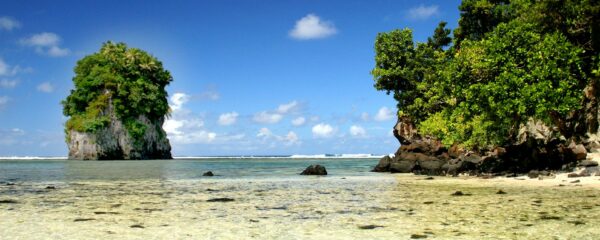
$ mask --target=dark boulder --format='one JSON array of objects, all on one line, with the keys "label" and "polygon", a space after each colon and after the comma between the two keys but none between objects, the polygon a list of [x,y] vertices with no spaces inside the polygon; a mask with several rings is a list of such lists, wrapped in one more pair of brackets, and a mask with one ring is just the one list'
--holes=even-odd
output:
[{"label": "dark boulder", "polygon": [[387,155],[382,158],[381,158],[379,162],[372,171],[375,172],[386,172],[390,171],[390,163],[392,162],[392,158],[391,158]]},{"label": "dark boulder", "polygon": [[591,160],[583,160],[585,161],[581,161],[578,165],[578,166],[583,167],[593,167],[598,166],[598,162]]},{"label": "dark boulder", "polygon": [[591,167],[586,167],[580,174],[580,175],[595,176],[600,176],[600,168],[598,166],[595,166]]},{"label": "dark boulder", "polygon": [[536,170],[532,170],[528,173],[528,177],[531,178],[538,178],[540,176],[540,172]]},{"label": "dark boulder", "polygon": [[301,174],[302,175],[327,175],[327,171],[326,171],[325,167],[317,164],[318,165],[311,165],[304,170]]},{"label": "dark boulder", "polygon": [[411,173],[415,167],[416,166],[415,161],[402,160],[400,161],[391,163],[389,168],[391,173]]},{"label": "dark boulder", "polygon": [[425,160],[421,160],[417,161],[417,163],[419,167],[420,174],[435,175],[440,175],[443,171],[442,166],[448,162],[441,159],[438,159],[434,157],[431,157],[431,159]]},{"label": "dark boulder", "polygon": [[573,153],[575,158],[575,160],[581,160],[586,159],[587,153],[587,151],[583,145],[584,144],[570,144],[569,147]]},{"label": "dark boulder", "polygon": [[212,171],[208,171],[202,174],[204,175],[201,176],[214,176],[213,172]]}]

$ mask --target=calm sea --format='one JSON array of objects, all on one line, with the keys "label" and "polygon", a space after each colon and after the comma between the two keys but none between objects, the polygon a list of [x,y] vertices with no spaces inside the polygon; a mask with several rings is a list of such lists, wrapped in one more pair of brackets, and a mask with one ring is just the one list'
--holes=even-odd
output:
[{"label": "calm sea", "polygon": [[66,181],[97,180],[101,181],[122,180],[131,180],[162,179],[173,180],[206,178],[201,175],[207,171],[211,171],[216,175],[210,179],[281,178],[297,178],[302,170],[312,164],[320,164],[326,167],[329,176],[339,177],[348,176],[369,176],[378,174],[369,172],[379,161],[375,158],[353,158],[349,159],[339,158],[302,159],[288,158],[204,158],[200,159],[168,160],[134,161],[77,161],[49,159],[31,160],[0,160],[0,181],[36,182],[57,181]]}]

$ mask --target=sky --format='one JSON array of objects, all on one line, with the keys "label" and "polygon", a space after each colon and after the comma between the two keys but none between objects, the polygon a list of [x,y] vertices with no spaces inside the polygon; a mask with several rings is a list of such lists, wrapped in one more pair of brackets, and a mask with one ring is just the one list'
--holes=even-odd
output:
[{"label": "sky", "polygon": [[388,154],[395,151],[399,144],[391,133],[395,122],[396,104],[392,96],[375,90],[370,72],[374,66],[374,41],[377,33],[411,27],[416,41],[426,41],[440,21],[448,21],[448,27],[454,29],[457,25],[459,1],[353,0],[334,1],[300,0],[128,1],[24,1],[10,0],[1,2],[0,15],[0,156],[66,156],[68,152],[64,134],[65,117],[60,103],[73,87],[73,68],[78,60],[97,51],[105,41],[124,42],[130,47],[140,48],[158,58],[175,79],[167,88],[172,115],[163,126],[171,143],[173,156],[260,155],[290,155],[295,154],[354,153]]}]

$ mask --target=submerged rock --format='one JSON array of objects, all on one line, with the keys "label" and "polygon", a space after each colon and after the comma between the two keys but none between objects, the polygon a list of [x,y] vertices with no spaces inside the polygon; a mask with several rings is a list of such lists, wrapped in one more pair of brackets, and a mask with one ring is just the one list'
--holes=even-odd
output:
[{"label": "submerged rock", "polygon": [[208,171],[202,174],[204,175],[201,176],[214,176],[213,172],[212,171]]},{"label": "submerged rock", "polygon": [[234,199],[230,198],[211,198],[213,199],[208,199],[207,202],[230,202],[235,201]]},{"label": "submerged rock", "polygon": [[368,230],[378,228],[382,228],[385,226],[377,225],[362,225],[358,226],[359,229]]},{"label": "submerged rock", "polygon": [[300,175],[327,175],[327,172],[325,167],[317,164],[318,165],[311,165],[304,170]]}]

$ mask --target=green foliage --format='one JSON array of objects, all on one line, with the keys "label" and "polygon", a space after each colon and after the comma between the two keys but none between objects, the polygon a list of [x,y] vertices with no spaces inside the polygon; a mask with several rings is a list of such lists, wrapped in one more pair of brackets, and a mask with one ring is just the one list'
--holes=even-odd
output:
[{"label": "green foliage", "polygon": [[435,81],[439,76],[437,66],[441,66],[446,59],[445,55],[442,48],[448,45],[451,41],[449,37],[450,30],[445,28],[446,22],[441,22],[435,31],[433,39],[432,37],[427,44],[420,43],[415,46],[413,40],[411,29],[395,30],[388,33],[381,33],[377,36],[375,45],[376,57],[376,66],[371,73],[374,76],[376,89],[386,91],[388,94],[393,92],[395,98],[398,102],[398,108],[402,110],[399,114],[419,119],[423,118],[429,113],[423,110],[423,106],[432,110],[440,108],[444,103],[440,101],[432,91],[436,91],[439,89],[430,89],[425,86]]},{"label": "green foliage", "polygon": [[441,23],[426,44],[420,43],[414,45],[409,29],[380,33],[375,42],[376,64],[373,74],[377,89],[395,93],[400,112],[414,121],[422,134],[435,136],[448,145],[458,143],[470,148],[485,148],[508,143],[515,139],[519,126],[531,118],[541,120],[551,126],[556,126],[566,136],[565,122],[577,111],[583,108],[583,89],[591,83],[597,82],[600,74],[598,48],[593,47],[596,41],[593,30],[599,27],[592,25],[598,22],[600,5],[599,1],[539,1],[517,0],[509,1],[493,0],[464,0],[460,7],[461,15],[458,28],[454,32],[454,45],[445,50],[441,45],[449,43],[448,31],[444,31],[445,23]]},{"label": "green foliage", "polygon": [[108,108],[112,106],[117,118],[126,121],[125,125],[131,135],[135,138],[143,136],[144,129],[134,119],[141,115],[145,115],[150,119],[157,119],[167,114],[169,110],[165,88],[172,80],[170,73],[163,69],[162,63],[154,57],[143,51],[135,48],[129,48],[123,43],[116,43],[108,42],[103,44],[99,52],[89,55],[78,61],[74,70],[75,74],[73,81],[75,86],[68,97],[62,101],[64,115],[70,117],[66,124],[66,130],[73,130],[85,132],[95,132],[107,126],[110,122],[110,118]]}]

